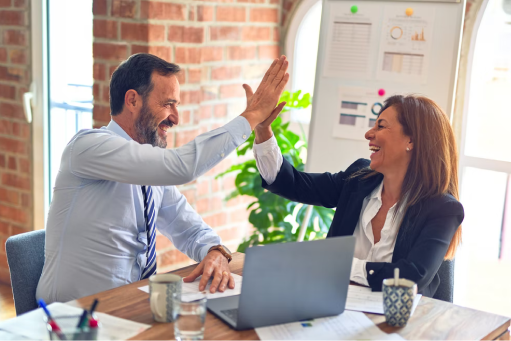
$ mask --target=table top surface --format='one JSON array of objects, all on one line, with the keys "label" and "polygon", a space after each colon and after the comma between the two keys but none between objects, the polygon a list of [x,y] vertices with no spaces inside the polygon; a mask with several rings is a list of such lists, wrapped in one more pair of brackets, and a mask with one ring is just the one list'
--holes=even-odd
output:
[{"label": "table top surface", "polygon": [[[384,315],[366,314],[379,328],[388,333],[397,333],[407,340],[416,340],[420,339],[439,340],[490,339],[496,339],[506,332],[510,325],[510,318],[459,306],[449,303],[425,297],[422,297],[414,314],[404,328],[394,328],[386,325]],[[132,339],[174,339],[173,325],[169,323],[159,323],[154,321],[149,306],[148,294],[137,288],[148,285],[148,279],[68,302],[69,305],[88,309],[95,298],[100,299],[97,311],[133,321],[152,325],[152,327],[138,335]],[[204,339],[251,340],[259,340],[255,330],[236,331],[209,312],[207,312]],[[235,253],[230,264],[231,271],[236,274],[242,275],[245,254]],[[196,265],[192,265],[172,272],[184,277],[192,271]]]}]

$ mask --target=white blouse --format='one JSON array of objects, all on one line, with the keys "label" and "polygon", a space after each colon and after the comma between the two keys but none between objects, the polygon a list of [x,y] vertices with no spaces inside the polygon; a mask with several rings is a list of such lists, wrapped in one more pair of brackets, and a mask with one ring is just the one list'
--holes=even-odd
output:
[{"label": "white blouse", "polygon": [[[399,226],[402,219],[402,212],[399,212],[394,218],[395,205],[389,209],[381,234],[380,241],[374,245],[374,239],[371,222],[378,212],[382,204],[381,195],[383,187],[383,182],[364,199],[359,219],[353,235],[356,237],[354,256],[350,279],[355,282],[368,286],[366,267],[366,262],[392,262],[392,258]],[[260,174],[268,184],[272,184],[275,180],[283,162],[283,158],[280,149],[274,136],[272,138],[260,144],[254,144],[253,151]]]}]

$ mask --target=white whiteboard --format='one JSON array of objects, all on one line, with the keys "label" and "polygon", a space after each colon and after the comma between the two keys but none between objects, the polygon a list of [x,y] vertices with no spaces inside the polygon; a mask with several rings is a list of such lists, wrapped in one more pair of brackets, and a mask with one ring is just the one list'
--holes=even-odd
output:
[{"label": "white whiteboard", "polygon": [[[343,128],[343,135],[351,138],[334,137],[336,126],[340,119],[342,96],[357,96],[360,92],[368,97],[369,111],[379,97],[381,101],[393,94],[419,94],[427,96],[439,104],[451,118],[452,115],[462,29],[466,0],[372,1],[323,0],[323,5],[311,123],[309,131],[309,144],[306,168],[308,172],[337,172],[345,169],[358,158],[368,158],[370,154],[368,143],[360,133],[362,116],[343,114],[342,119],[359,119],[357,129],[349,133]],[[427,52],[395,56],[385,41],[386,34],[392,30],[392,39],[399,39],[403,30],[411,30],[416,28],[394,28],[393,21],[396,13],[404,13],[409,8],[413,9],[416,16],[432,19],[414,34],[412,40],[421,40]],[[371,43],[358,45],[354,43],[353,48],[340,48],[332,37],[339,31],[338,27],[353,29],[353,34],[368,35]],[[406,66],[397,66],[396,62],[405,63],[406,58],[414,58],[414,62],[406,64],[407,75],[400,75]],[[359,10],[350,18],[351,7],[355,5]],[[335,62],[339,52],[346,63]],[[419,63],[423,73],[412,68]],[[384,89],[386,93],[383,97],[378,94],[379,89]]]}]

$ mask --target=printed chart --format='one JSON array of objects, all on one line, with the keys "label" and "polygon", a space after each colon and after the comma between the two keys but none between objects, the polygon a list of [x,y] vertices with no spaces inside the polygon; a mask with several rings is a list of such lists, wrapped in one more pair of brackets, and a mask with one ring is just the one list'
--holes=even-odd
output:
[{"label": "printed chart", "polygon": [[431,52],[433,29],[435,14],[435,8],[415,5],[412,12],[408,15],[405,10],[406,7],[401,5],[397,6],[387,6],[384,11],[384,15],[380,43],[380,50],[378,58],[377,79],[392,81],[423,83],[427,83],[428,66]]}]

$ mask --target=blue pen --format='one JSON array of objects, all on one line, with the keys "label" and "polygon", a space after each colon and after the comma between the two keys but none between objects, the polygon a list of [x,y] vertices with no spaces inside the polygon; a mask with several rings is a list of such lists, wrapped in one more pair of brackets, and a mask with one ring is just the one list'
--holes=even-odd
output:
[{"label": "blue pen", "polygon": [[48,318],[48,322],[52,329],[57,335],[61,340],[66,340],[65,336],[62,332],[60,328],[54,320],[51,315],[43,299],[39,299],[38,302],[39,306],[43,309],[46,314]]}]

